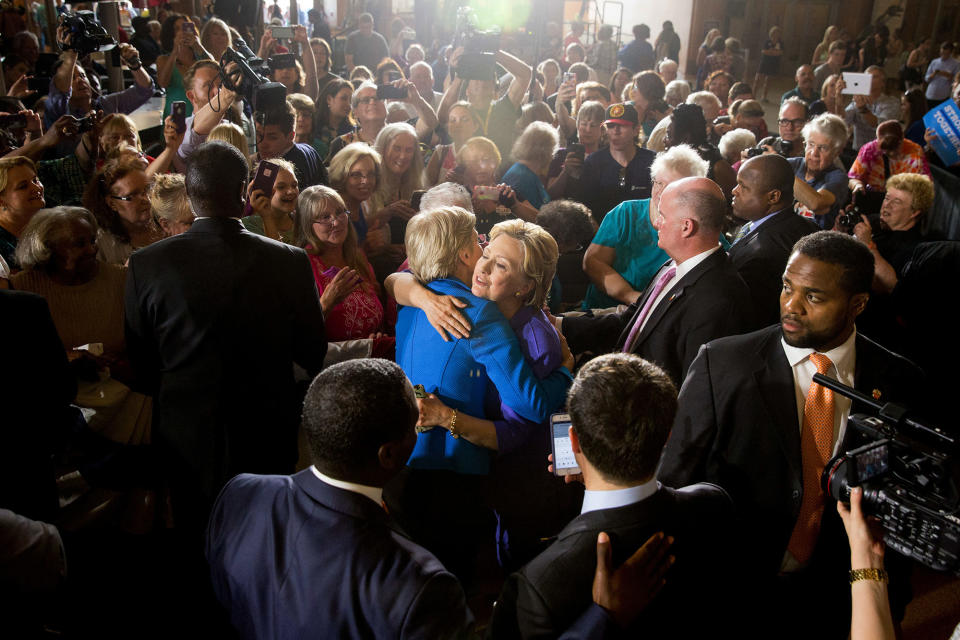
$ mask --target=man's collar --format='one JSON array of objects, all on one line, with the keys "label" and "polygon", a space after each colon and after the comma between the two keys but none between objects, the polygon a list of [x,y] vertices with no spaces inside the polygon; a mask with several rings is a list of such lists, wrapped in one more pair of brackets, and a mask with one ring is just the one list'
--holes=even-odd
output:
[{"label": "man's collar", "polygon": [[[855,345],[857,332],[855,326],[849,337],[840,345],[826,352],[819,352],[829,358],[840,376],[845,372],[852,372],[855,366]],[[811,348],[801,348],[792,346],[786,343],[781,334],[781,341],[784,353],[790,366],[794,367],[801,362],[807,359],[815,350]]]},{"label": "man's collar", "polygon": [[621,489],[595,491],[585,490],[583,500],[581,514],[588,512],[621,507],[640,502],[655,494],[660,486],[659,482],[654,478],[645,483]]},{"label": "man's collar", "polygon": [[333,478],[320,472],[315,465],[311,465],[310,469],[317,478],[326,484],[331,486],[363,495],[369,498],[379,506],[382,506],[383,501],[382,496],[383,488],[359,484]]}]

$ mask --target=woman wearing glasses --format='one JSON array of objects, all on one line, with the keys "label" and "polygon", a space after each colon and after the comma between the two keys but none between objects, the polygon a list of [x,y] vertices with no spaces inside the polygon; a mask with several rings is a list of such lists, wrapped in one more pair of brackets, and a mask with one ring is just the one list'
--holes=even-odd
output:
[{"label": "woman wearing glasses", "polygon": [[297,244],[307,251],[319,292],[326,333],[329,340],[340,341],[366,338],[378,331],[384,321],[384,310],[379,298],[380,291],[371,266],[358,244],[356,231],[349,220],[350,214],[342,197],[331,188],[319,185],[310,187],[300,194],[295,216],[294,236]]},{"label": "woman wearing glasses", "polygon": [[334,156],[329,168],[330,185],[335,189],[344,201],[357,235],[357,242],[361,247],[365,243],[368,229],[369,201],[377,189],[382,162],[380,154],[373,148],[362,142],[356,142],[346,146]]},{"label": "woman wearing glasses", "polygon": [[804,153],[800,158],[787,158],[795,172],[794,196],[796,200],[796,213],[815,220],[821,228],[831,229],[838,213],[848,200],[847,176],[843,168],[836,163],[836,159],[846,144],[849,136],[847,125],[841,117],[831,114],[821,114],[803,127]]},{"label": "woman wearing glasses", "polygon": [[100,227],[98,239],[99,259],[110,264],[125,264],[134,250],[150,245],[163,237],[163,233],[153,215],[149,199],[150,182],[146,174],[144,161],[137,157],[124,155],[107,162],[94,176],[88,184],[83,197],[83,206],[95,214]]}]

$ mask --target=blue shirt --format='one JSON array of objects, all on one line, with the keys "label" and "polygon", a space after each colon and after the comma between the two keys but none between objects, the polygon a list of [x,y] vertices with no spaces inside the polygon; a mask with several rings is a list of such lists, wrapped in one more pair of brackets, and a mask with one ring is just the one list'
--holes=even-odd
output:
[{"label": "blue shirt", "polygon": [[539,177],[531,169],[519,162],[515,162],[503,176],[502,182],[510,186],[523,199],[528,201],[534,207],[538,209],[551,200]]},{"label": "blue shirt", "polygon": [[[617,254],[611,267],[626,280],[634,290],[642,292],[661,266],[669,257],[658,245],[658,234],[650,221],[649,211],[650,199],[626,201],[611,210],[603,219],[592,243],[602,246],[614,248]],[[592,282],[588,287],[583,303],[583,309],[615,307],[621,302],[601,292]]]},{"label": "blue shirt", "polygon": [[832,229],[834,221],[841,208],[845,206],[849,197],[848,178],[844,171],[834,166],[811,180],[806,180],[806,171],[805,158],[801,156],[787,159],[793,168],[796,177],[810,185],[815,190],[827,189],[834,195],[835,201],[832,207],[826,214],[816,215],[797,201],[795,205],[795,210],[798,214],[812,219],[823,229]]},{"label": "blue shirt", "polygon": [[[485,416],[484,404],[489,382],[495,386],[504,404],[525,419],[538,423],[545,421],[554,410],[562,404],[572,378],[563,366],[541,381],[527,363],[514,330],[493,302],[474,296],[466,284],[454,279],[439,279],[429,283],[427,287],[439,294],[456,296],[468,304],[462,311],[472,327],[470,338],[445,342],[430,324],[423,310],[412,307],[400,307],[396,329],[396,360],[413,384],[422,384],[428,392],[434,393],[448,406],[474,416]],[[411,468],[448,470],[466,474],[488,474],[491,452],[462,438],[454,439],[444,427],[418,434],[417,442],[408,463]]]},{"label": "blue shirt", "polygon": [[[928,83],[925,95],[928,100],[944,100],[950,97],[952,79],[960,69],[960,61],[952,57],[944,60],[940,56],[929,63],[925,76]],[[949,78],[941,76],[933,76],[938,71],[945,71],[951,74]]]}]

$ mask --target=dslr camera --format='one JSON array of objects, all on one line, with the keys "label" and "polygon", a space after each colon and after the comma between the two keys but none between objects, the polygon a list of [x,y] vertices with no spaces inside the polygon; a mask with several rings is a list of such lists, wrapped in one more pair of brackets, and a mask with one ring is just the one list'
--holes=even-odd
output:
[{"label": "dslr camera", "polygon": [[766,147],[772,147],[776,153],[784,157],[788,157],[792,150],[793,143],[777,136],[768,136],[760,141],[756,147],[747,149],[747,156],[749,158],[761,155],[766,152]]},{"label": "dslr camera", "polygon": [[70,43],[59,42],[61,50],[75,50],[79,58],[98,51],[106,51],[112,49],[117,45],[117,41],[111,36],[107,32],[97,19],[92,11],[78,11],[73,13],[67,12],[61,16],[60,26],[64,27],[69,31]]},{"label": "dslr camera", "polygon": [[465,49],[458,61],[456,71],[457,75],[465,80],[496,80],[496,68],[495,55],[500,46],[500,32],[491,30],[483,31],[478,28],[477,17],[472,8],[465,6],[458,9],[453,44],[454,49],[461,46]]},{"label": "dslr camera", "polygon": [[814,380],[836,392],[872,407],[878,415],[855,414],[849,417],[847,429],[852,430],[853,440],[866,443],[835,457],[826,464],[821,480],[824,492],[839,501],[849,503],[850,487],[862,487],[864,512],[880,519],[886,544],[892,549],[933,569],[960,575],[960,502],[956,439],[938,428],[930,427],[910,418],[907,410],[900,405],[878,403],[871,398],[820,374],[815,374]]}]

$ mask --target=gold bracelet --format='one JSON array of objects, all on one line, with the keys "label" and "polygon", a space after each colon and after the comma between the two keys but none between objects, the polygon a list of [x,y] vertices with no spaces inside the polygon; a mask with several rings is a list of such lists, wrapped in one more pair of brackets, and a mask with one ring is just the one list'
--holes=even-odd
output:
[{"label": "gold bracelet", "polygon": [[453,411],[449,427],[449,430],[453,438],[458,439],[460,436],[456,429],[456,423],[458,414],[456,409],[453,409]]},{"label": "gold bracelet", "polygon": [[865,568],[863,569],[851,569],[849,572],[849,582],[852,584],[861,580],[871,580],[881,582],[886,584],[890,581],[887,572],[883,569]]}]

